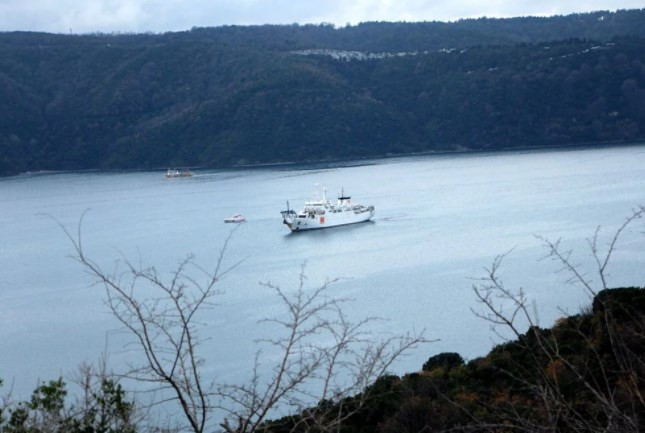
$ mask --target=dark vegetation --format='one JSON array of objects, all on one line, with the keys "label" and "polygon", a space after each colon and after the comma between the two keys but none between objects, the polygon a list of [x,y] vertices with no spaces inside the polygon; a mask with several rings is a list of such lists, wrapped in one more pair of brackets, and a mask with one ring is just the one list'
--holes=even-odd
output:
[{"label": "dark vegetation", "polygon": [[[370,391],[381,396],[374,399],[360,412],[347,420],[340,431],[348,433],[410,433],[444,431],[545,432],[638,432],[645,428],[645,405],[643,399],[645,388],[645,290],[637,288],[603,290],[594,299],[592,308],[579,314],[561,318],[551,329],[531,328],[516,340],[497,346],[486,356],[465,363],[457,353],[444,353],[433,356],[424,365],[422,371],[402,376],[384,376],[375,383]],[[290,432],[298,417],[282,419],[271,426],[271,432]],[[351,408],[353,399],[347,399],[343,404]]]},{"label": "dark vegetation", "polygon": [[[348,398],[324,413],[337,418],[339,410],[352,414],[341,424],[334,424],[334,431],[350,433],[412,433],[441,431],[548,432],[641,432],[645,422],[643,395],[645,388],[645,290],[638,288],[603,290],[595,297],[592,307],[581,313],[560,319],[550,330],[532,327],[517,339],[495,347],[487,356],[466,362],[456,353],[444,353],[433,356],[424,365],[422,371],[402,376],[384,375],[363,392],[371,397],[363,402],[361,394]],[[66,388],[62,379],[43,384],[36,389],[30,401],[5,406],[0,414],[0,432],[13,433],[67,432],[102,433],[132,433],[145,430],[142,424],[137,426],[133,403],[128,401],[119,385],[104,377],[86,396],[84,404],[66,405]],[[325,431],[323,422],[314,428],[300,421],[310,415],[303,412],[302,416],[289,417],[268,423],[254,431],[273,432]],[[544,350],[544,343],[558,351]],[[360,403],[360,411],[353,408]],[[557,390],[557,395],[547,392]]]},{"label": "dark vegetation", "polygon": [[94,376],[95,372],[86,369],[78,384],[84,392],[81,398],[72,403],[69,402],[67,385],[62,378],[41,383],[34,391],[30,400],[16,403],[6,401],[0,407],[0,433],[43,433],[47,432],[74,433],[135,433],[141,430],[136,426],[141,420],[136,418],[134,411],[135,407],[134,403],[128,400],[122,387],[112,378]]},{"label": "dark vegetation", "polygon": [[[39,170],[138,168],[164,168],[168,166],[216,166],[352,158],[431,151],[485,150],[628,141],[645,139],[645,9],[540,18],[488,19],[465,20],[453,23],[368,23],[338,29],[328,25],[310,25],[197,28],[184,32],[159,34],[69,35],[17,32],[0,34],[0,175]],[[347,61],[324,55],[301,55],[296,52],[310,49],[354,50],[375,53],[417,52],[413,55]]]}]

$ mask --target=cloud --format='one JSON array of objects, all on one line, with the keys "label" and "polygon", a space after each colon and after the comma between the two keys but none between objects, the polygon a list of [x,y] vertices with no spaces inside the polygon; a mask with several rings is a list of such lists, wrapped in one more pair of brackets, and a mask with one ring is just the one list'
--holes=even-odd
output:
[{"label": "cloud", "polygon": [[140,30],[138,26],[149,19],[148,14],[142,9],[142,4],[128,0],[113,0],[109,1],[91,1],[82,3],[75,7],[71,8],[62,15],[61,21],[66,27],[75,28],[79,30],[88,29],[106,30],[117,28],[123,28],[136,30]]},{"label": "cloud", "polygon": [[231,24],[257,24],[274,23],[278,24],[331,22],[338,25],[355,24],[365,21],[447,21],[462,18],[487,16],[492,17],[507,17],[527,15],[548,15],[597,10],[643,8],[642,0],[452,0],[448,3],[436,0],[195,0],[56,0],[0,0],[0,31],[23,30],[58,32],[68,32],[70,28],[77,33],[119,31],[123,32],[172,31],[189,29],[194,26],[211,26]]},{"label": "cloud", "polygon": [[452,0],[448,2],[421,0],[355,0],[351,2],[333,2],[336,6],[327,10],[325,14],[321,14],[319,21],[327,21],[339,24],[348,22],[354,24],[365,21],[453,21],[461,18],[486,17],[508,17],[532,15],[541,16],[605,10],[640,8],[644,6],[641,0],[626,0],[618,1],[596,0],[581,1],[561,0]]},{"label": "cloud", "polygon": [[58,32],[65,32],[72,29],[84,32],[113,29],[125,29],[136,28],[138,23],[142,22],[145,18],[139,2],[130,0],[97,0],[77,2],[66,0],[55,2],[44,0],[27,0],[23,1],[0,1],[0,30],[32,30]]}]

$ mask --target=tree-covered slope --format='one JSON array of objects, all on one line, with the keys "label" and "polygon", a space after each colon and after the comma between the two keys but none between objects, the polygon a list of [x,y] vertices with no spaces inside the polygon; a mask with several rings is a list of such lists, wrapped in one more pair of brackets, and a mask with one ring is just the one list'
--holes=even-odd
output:
[{"label": "tree-covered slope", "polygon": [[[274,433],[317,431],[323,430],[309,429],[311,414],[317,412],[331,419],[341,418],[343,413],[350,414],[337,431],[344,433],[488,432],[591,432],[634,433],[642,431],[645,421],[645,402],[642,397],[645,386],[645,364],[642,357],[645,352],[645,288],[622,288],[602,291],[596,295],[591,308],[576,315],[560,318],[552,328],[531,327],[517,338],[495,347],[488,355],[466,362],[456,353],[443,353],[430,357],[419,372],[400,377],[392,375],[383,377],[363,393],[371,397],[365,401],[358,395],[324,410],[325,402],[320,402],[319,406],[268,424],[267,431]],[[497,317],[498,324],[504,324],[502,317]],[[325,425],[324,419],[318,419],[319,425]],[[511,312],[503,318],[511,320]]]},{"label": "tree-covered slope", "polygon": [[0,34],[0,175],[33,170],[164,167],[171,165],[209,166],[361,157],[424,151],[509,148],[642,139],[645,135],[645,10],[570,15],[566,17],[466,20],[453,23],[369,23],[343,28],[310,25],[201,28],[179,33],[131,35],[58,35],[20,32]]}]

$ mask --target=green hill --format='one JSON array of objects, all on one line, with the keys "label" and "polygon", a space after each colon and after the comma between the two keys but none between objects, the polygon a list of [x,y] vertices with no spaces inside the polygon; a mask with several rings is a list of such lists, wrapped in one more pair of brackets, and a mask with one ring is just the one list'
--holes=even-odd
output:
[{"label": "green hill", "polygon": [[462,20],[454,23],[368,23],[342,28],[323,25],[199,27],[183,33],[111,35],[63,35],[17,32],[0,34],[0,175],[37,170],[135,168],[161,168],[169,166],[218,166],[365,157],[416,152],[518,148],[645,139],[645,9],[540,18]]}]

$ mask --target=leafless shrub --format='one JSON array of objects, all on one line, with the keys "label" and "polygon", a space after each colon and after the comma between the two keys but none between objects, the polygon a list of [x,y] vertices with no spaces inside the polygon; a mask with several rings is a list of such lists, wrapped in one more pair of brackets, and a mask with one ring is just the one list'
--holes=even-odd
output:
[{"label": "leafless shrub", "polygon": [[[604,304],[602,299],[596,296],[594,311],[602,313],[602,323],[595,324],[607,338],[610,356],[600,350],[598,336],[589,334],[589,324],[581,321],[567,321],[567,332],[583,343],[577,354],[567,348],[556,327],[554,332],[542,332],[536,323],[524,290],[507,288],[497,273],[506,254],[496,257],[483,279],[472,288],[483,309],[474,313],[488,322],[499,335],[510,332],[517,344],[528,357],[530,363],[513,363],[516,368],[503,371],[532,394],[539,407],[531,408],[529,417],[510,402],[502,415],[510,421],[505,425],[478,424],[483,429],[493,431],[557,432],[562,431],[585,432],[637,432],[643,428],[645,372],[645,365],[642,353],[626,342],[626,336],[631,335],[642,342],[645,335],[645,312],[623,311],[623,314],[632,314],[630,329],[618,328],[613,316],[617,310]],[[568,275],[568,282],[579,284],[591,297],[609,288],[607,280],[609,263],[621,236],[630,225],[645,214],[645,208],[641,207],[632,213],[616,231],[606,247],[601,249],[598,229],[588,243],[595,266],[595,274],[588,275],[581,271],[581,266],[574,261],[572,251],[562,249],[561,242],[540,238],[547,249],[547,257],[555,260]],[[566,389],[574,388],[591,403],[584,405],[572,398]],[[521,331],[528,324],[528,332]]]},{"label": "leafless shrub", "polygon": [[[360,409],[370,397],[369,385],[386,372],[398,358],[425,340],[421,333],[408,335],[377,337],[367,332],[367,325],[377,319],[369,318],[353,322],[344,313],[341,307],[344,301],[329,296],[328,287],[335,281],[328,281],[311,291],[305,287],[304,265],[301,271],[299,287],[291,293],[270,282],[264,285],[275,292],[287,312],[286,318],[273,318],[266,321],[279,329],[278,337],[263,342],[279,353],[279,361],[274,365],[268,378],[261,376],[261,351],[257,355],[252,379],[243,385],[218,385],[214,382],[206,384],[202,374],[203,359],[199,354],[201,340],[198,331],[198,312],[211,306],[218,281],[240,263],[224,269],[223,259],[230,236],[225,242],[212,271],[199,267],[190,256],[182,261],[166,281],[154,267],[145,267],[122,258],[112,272],[106,272],[86,254],[82,241],[82,216],[74,235],[61,225],[74,248],[74,258],[105,288],[108,305],[113,315],[134,339],[134,347],[143,354],[144,363],[130,366],[123,376],[152,386],[180,406],[188,430],[198,433],[205,432],[216,409],[226,413],[220,426],[227,432],[248,433],[268,430],[268,416],[286,413],[297,413],[292,424],[293,431],[331,431],[339,428],[343,421]],[[359,393],[350,409],[343,406],[344,399]],[[201,280],[192,276],[199,273]]]},{"label": "leafless shrub", "polygon": [[[378,338],[367,331],[367,325],[377,319],[371,317],[353,323],[342,310],[343,301],[328,296],[329,285],[336,281],[328,281],[311,291],[305,289],[305,269],[303,265],[300,275],[299,287],[292,293],[288,293],[279,286],[269,283],[264,285],[276,292],[287,312],[285,319],[274,318],[267,321],[282,329],[280,336],[263,342],[278,349],[280,360],[273,368],[271,376],[264,381],[259,373],[259,355],[256,359],[256,368],[252,379],[247,385],[220,386],[221,406],[228,414],[222,426],[227,433],[246,433],[268,431],[267,417],[285,410],[297,414],[291,421],[291,431],[304,432],[308,431],[329,432],[338,430],[343,422],[361,409],[373,395],[369,386],[386,373],[393,363],[407,351],[426,341],[421,334],[382,337]],[[344,404],[344,400],[354,395],[350,406]]]},{"label": "leafless shrub", "polygon": [[[86,255],[82,241],[82,223],[85,213],[81,218],[75,236],[62,226],[75,251],[74,257],[89,274],[97,278],[97,284],[104,286],[107,298],[107,304],[113,315],[134,339],[135,348],[143,354],[144,361],[140,364],[130,366],[123,376],[152,386],[153,391],[170,396],[170,400],[177,402],[191,431],[198,432],[205,431],[211,408],[210,398],[214,389],[213,385],[205,382],[200,370],[203,362],[198,350],[202,341],[197,332],[199,325],[197,313],[201,310],[212,306],[212,298],[218,294],[215,285],[226,274],[237,266],[239,262],[227,268],[223,268],[223,258],[230,236],[226,241],[212,271],[208,271],[195,264],[192,255],[181,261],[168,279],[163,279],[155,268],[136,265],[124,258],[118,262],[113,271],[104,271],[99,264]],[[196,272],[200,279],[191,276]]]}]

